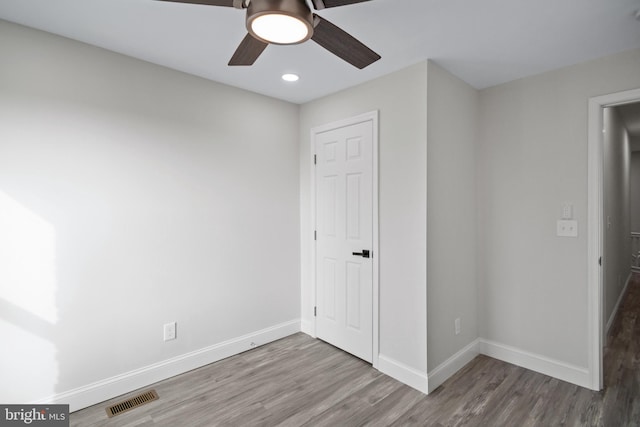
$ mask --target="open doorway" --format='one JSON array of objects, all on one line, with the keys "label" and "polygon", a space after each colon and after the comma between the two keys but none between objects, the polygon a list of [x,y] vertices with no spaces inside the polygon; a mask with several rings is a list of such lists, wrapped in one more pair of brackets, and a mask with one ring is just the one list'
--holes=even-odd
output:
[{"label": "open doorway", "polygon": [[638,253],[640,249],[640,196],[639,190],[640,168],[640,153],[634,150],[640,141],[640,103],[636,102],[619,106],[605,107],[603,111],[603,192],[602,196],[603,214],[603,251],[602,256],[604,333],[605,345],[621,303],[631,279],[632,267],[640,268]]},{"label": "open doorway", "polygon": [[[635,129],[636,123],[631,118],[640,99],[640,89],[617,93],[589,99],[589,138],[588,205],[589,219],[588,223],[589,339],[589,370],[592,388],[598,390],[604,386],[603,357],[607,330],[610,326],[625,286],[630,279],[631,265],[631,234],[630,209],[631,163],[632,141],[635,141],[635,133],[629,132],[626,127]],[[626,125],[623,115],[628,118],[632,126]]]},{"label": "open doorway", "polygon": [[640,101],[612,108],[620,119],[626,131],[628,140],[629,158],[629,226],[630,232],[629,236],[631,251],[631,269],[632,273],[640,273]]}]

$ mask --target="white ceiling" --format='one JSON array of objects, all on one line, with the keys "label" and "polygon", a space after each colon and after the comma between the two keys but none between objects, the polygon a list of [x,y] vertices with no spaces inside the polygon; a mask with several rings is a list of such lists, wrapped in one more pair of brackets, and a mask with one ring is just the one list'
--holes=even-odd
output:
[{"label": "white ceiling", "polygon": [[[640,48],[640,23],[634,16],[640,8],[639,0],[378,0],[320,11],[319,14],[353,35],[381,55],[382,59],[364,70],[358,70],[310,41],[296,46],[269,46],[253,67],[227,67],[227,62],[246,33],[243,11],[231,8],[161,2],[152,0],[0,0],[0,18],[67,37],[209,79],[296,103],[303,103],[405,67],[429,58],[478,89],[633,48]],[[287,71],[301,75],[300,81],[294,84],[282,82],[279,77]]]}]

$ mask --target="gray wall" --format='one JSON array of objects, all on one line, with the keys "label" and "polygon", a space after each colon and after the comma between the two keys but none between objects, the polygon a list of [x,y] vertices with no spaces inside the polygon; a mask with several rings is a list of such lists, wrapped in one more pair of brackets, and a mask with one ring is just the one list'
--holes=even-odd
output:
[{"label": "gray wall", "polygon": [[312,308],[310,257],[309,247],[312,234],[310,211],[310,130],[314,127],[375,110],[380,111],[379,148],[379,215],[380,271],[379,281],[380,295],[380,356],[393,363],[398,362],[426,375],[427,362],[426,345],[426,206],[426,157],[427,65],[423,62],[409,68],[301,106],[300,125],[300,167],[302,262],[302,311],[303,327],[310,328]]},{"label": "gray wall", "polygon": [[[589,97],[640,87],[640,50],[634,50],[516,81],[480,91],[480,144],[478,148],[478,220],[479,242],[478,261],[480,337],[567,364],[580,367],[587,366],[587,191],[587,105]],[[556,220],[560,218],[563,202],[572,202],[579,228],[579,238],[556,238]]]},{"label": "gray wall", "polygon": [[[4,341],[0,353],[0,401],[24,403],[67,391],[286,322],[300,321],[299,233],[298,106],[193,77],[65,39],[0,21],[0,298],[0,335]],[[165,343],[162,338],[162,324],[169,321],[178,321],[178,340]],[[250,127],[241,120],[250,117]]]},{"label": "gray wall", "polygon": [[604,252],[603,256],[604,316],[603,322],[605,326],[611,325],[615,314],[616,306],[630,273],[631,257],[629,185],[630,173],[630,151],[628,135],[621,117],[615,108],[604,108],[603,164],[603,176],[604,180],[603,189],[604,217],[603,238]]},{"label": "gray wall", "polygon": [[[433,62],[428,63],[427,173],[427,231],[428,361],[429,373],[454,354],[478,338],[477,298],[476,243],[476,152],[478,133],[478,118],[479,94],[474,88],[453,76]],[[461,333],[455,336],[454,322],[457,317],[461,322]]]}]

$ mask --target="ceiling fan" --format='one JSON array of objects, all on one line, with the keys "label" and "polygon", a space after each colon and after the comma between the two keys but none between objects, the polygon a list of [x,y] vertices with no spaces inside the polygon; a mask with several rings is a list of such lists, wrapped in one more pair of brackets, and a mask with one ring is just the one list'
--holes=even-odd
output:
[{"label": "ceiling fan", "polygon": [[[229,62],[229,66],[252,65],[269,44],[285,45],[302,43],[310,39],[340,58],[360,69],[365,68],[382,57],[349,34],[332,23],[312,12],[306,0],[157,0],[162,1],[217,6],[246,9],[246,25],[248,33],[242,41]],[[363,2],[371,0],[311,0],[316,10]]]}]

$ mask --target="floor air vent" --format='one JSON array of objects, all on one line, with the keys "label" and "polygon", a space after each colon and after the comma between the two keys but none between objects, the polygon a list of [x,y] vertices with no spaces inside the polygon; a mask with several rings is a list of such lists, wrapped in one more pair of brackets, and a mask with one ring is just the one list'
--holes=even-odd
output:
[{"label": "floor air vent", "polygon": [[124,401],[117,403],[106,408],[106,411],[109,418],[113,417],[136,408],[150,402],[159,399],[158,395],[155,390],[149,390]]}]

